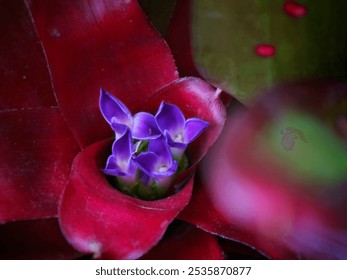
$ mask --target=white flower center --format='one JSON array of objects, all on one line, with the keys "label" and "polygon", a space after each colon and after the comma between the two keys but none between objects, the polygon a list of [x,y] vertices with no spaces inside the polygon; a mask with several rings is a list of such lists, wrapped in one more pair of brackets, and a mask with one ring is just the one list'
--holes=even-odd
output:
[{"label": "white flower center", "polygon": [[127,161],[123,160],[119,160],[118,159],[117,164],[123,172],[127,172]]},{"label": "white flower center", "polygon": [[160,167],[159,168],[159,172],[166,172],[168,169],[168,167],[164,165]]},{"label": "white flower center", "polygon": [[179,133],[175,135],[173,139],[175,141],[173,142],[178,142],[182,143],[184,140],[182,133]]}]

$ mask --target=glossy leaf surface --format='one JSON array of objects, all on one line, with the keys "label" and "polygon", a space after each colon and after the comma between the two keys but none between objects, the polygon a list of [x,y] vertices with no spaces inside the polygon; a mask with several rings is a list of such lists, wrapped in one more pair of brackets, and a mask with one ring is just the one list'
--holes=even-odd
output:
[{"label": "glossy leaf surface", "polygon": [[115,95],[125,103],[132,112],[136,112],[143,103],[155,91],[165,85],[177,79],[177,72],[169,49],[163,39],[149,25],[137,2],[133,0],[115,1],[104,0],[82,1],[48,1],[35,0],[28,2],[35,24],[44,47],[51,70],[54,85],[59,104],[80,145],[84,147],[94,142],[112,136],[111,132],[103,120],[98,107],[99,91],[101,87]]},{"label": "glossy leaf surface", "polygon": [[14,0],[12,1],[1,1],[0,18],[0,86],[1,90],[0,97],[0,110],[9,109],[40,107],[44,106],[47,107],[56,105],[48,70],[43,51],[39,41],[29,14],[22,0]]},{"label": "glossy leaf surface", "polygon": [[197,140],[192,142],[189,146],[187,153],[190,158],[190,164],[195,165],[206,153],[209,148],[217,139],[223,128],[226,116],[226,109],[219,97],[219,92],[215,90],[208,84],[199,78],[191,77],[179,79],[158,91],[149,99],[144,108],[149,111],[154,112],[156,111],[162,101],[173,104],[179,107],[182,111],[186,119],[194,117],[210,123],[209,124],[205,131],[199,136]]},{"label": "glossy leaf surface", "polygon": [[70,169],[74,156],[78,153],[79,149],[58,108],[43,108],[39,109],[31,109],[16,111],[4,111],[0,113],[0,133],[2,136],[0,139],[0,179],[1,183],[0,194],[0,222],[4,222],[16,220],[53,217],[57,216],[57,207],[59,198],[68,180]]}]

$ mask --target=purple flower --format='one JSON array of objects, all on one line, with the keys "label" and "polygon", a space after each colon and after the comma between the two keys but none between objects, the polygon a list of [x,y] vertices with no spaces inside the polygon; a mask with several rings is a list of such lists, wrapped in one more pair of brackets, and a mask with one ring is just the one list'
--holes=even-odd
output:
[{"label": "purple flower", "polygon": [[133,196],[148,199],[156,199],[164,196],[178,174],[188,166],[188,160],[184,153],[188,144],[201,134],[204,129],[208,126],[208,123],[198,118],[191,118],[186,120],[182,112],[177,106],[162,102],[155,117],[151,114],[147,112],[140,112],[132,116],[128,108],[119,100],[101,88],[100,99],[100,109],[104,117],[115,132],[115,141],[113,145],[112,154],[108,159],[104,171],[105,174],[115,176],[116,186],[119,189]]},{"label": "purple flower", "polygon": [[135,153],[136,149],[132,142],[131,132],[127,128],[125,132],[118,140],[114,141],[112,148],[112,154],[108,158],[105,169],[102,171],[106,174],[118,177],[123,184],[128,185],[136,183],[136,174],[137,168],[133,161],[132,157]]},{"label": "purple flower", "polygon": [[154,116],[152,114],[144,112],[139,112],[133,116],[127,107],[119,100],[104,90],[100,88],[100,98],[99,103],[101,112],[106,121],[108,122],[116,134],[116,139],[119,139],[126,131],[128,127],[131,131],[133,138],[143,140],[155,139],[161,136],[161,133],[157,126]]},{"label": "purple flower", "polygon": [[165,187],[169,186],[178,167],[178,163],[173,159],[168,146],[164,138],[161,137],[150,141],[148,147],[148,152],[141,153],[141,154],[134,158],[134,162],[139,168],[147,177],[148,182],[143,182],[147,184],[151,184],[152,179],[159,186]]},{"label": "purple flower", "polygon": [[204,130],[208,126],[208,122],[206,122],[198,118],[190,118],[186,120],[181,110],[177,106],[163,102],[162,102],[157,113],[155,117],[156,122],[160,130],[165,137],[175,157],[180,157],[184,152],[188,144],[195,140]]}]

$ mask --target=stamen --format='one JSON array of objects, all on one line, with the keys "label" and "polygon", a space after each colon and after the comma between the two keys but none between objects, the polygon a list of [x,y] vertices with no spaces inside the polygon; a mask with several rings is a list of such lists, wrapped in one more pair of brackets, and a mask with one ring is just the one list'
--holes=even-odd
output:
[{"label": "stamen", "polygon": [[164,165],[159,168],[159,172],[166,172],[168,169],[168,167]]},{"label": "stamen", "polygon": [[184,141],[184,139],[182,133],[177,134],[175,135],[173,140],[176,142],[178,142],[183,143]]}]

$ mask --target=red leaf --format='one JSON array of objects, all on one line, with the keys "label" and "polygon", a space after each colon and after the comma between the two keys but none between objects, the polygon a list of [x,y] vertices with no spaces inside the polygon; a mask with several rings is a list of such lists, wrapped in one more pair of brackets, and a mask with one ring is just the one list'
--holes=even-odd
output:
[{"label": "red leaf", "polygon": [[0,193],[0,222],[13,221],[11,220],[42,218],[52,217],[57,215],[57,206],[60,195],[67,182],[73,157],[79,150],[76,142],[68,129],[59,109],[55,108],[43,108],[38,109],[15,111],[8,111],[0,112],[0,180],[1,184]]},{"label": "red leaf", "polygon": [[49,219],[22,221],[8,223],[4,225],[0,225],[0,259],[15,259],[19,260],[28,259],[73,259],[81,256],[81,254],[73,249],[66,241],[62,235],[56,218]]},{"label": "red leaf", "polygon": [[111,141],[101,141],[88,147],[76,157],[69,183],[63,195],[60,207],[60,222],[62,230],[66,238],[75,248],[84,253],[93,253],[95,258],[110,259],[134,259],[143,255],[161,239],[167,227],[182,209],[186,206],[190,199],[193,183],[192,177],[178,193],[164,199],[153,201],[145,201],[125,195],[112,187],[101,170],[110,151]]},{"label": "red leaf", "polygon": [[133,112],[138,111],[143,102],[155,91],[165,85],[177,79],[177,72],[169,49],[166,44],[148,23],[137,2],[133,0],[115,1],[108,0],[72,1],[59,1],[32,0],[28,2],[41,40],[46,52],[59,104],[79,143],[83,147],[112,135],[108,126],[100,115],[98,104],[100,86],[104,88],[122,100]]},{"label": "red leaf", "polygon": [[192,0],[177,0],[176,2],[175,9],[172,16],[166,38],[174,56],[178,70],[181,76],[200,76],[198,72],[194,63],[192,52],[191,27],[191,10]]},{"label": "red leaf", "polygon": [[[314,213],[316,209],[309,204],[303,199],[296,199],[287,193],[266,191],[266,188],[260,184],[248,185],[243,181],[238,181],[229,165],[226,165],[227,158],[219,153],[220,162],[216,165],[216,158],[214,161],[215,167],[211,161],[211,157],[207,159],[208,164],[205,167],[205,174],[208,167],[214,175],[214,180],[221,183],[208,185],[202,181],[197,181],[192,198],[189,204],[179,216],[180,219],[195,225],[209,232],[248,244],[273,259],[287,259],[327,257],[324,252],[316,252],[316,256],[309,257],[304,255],[298,254],[289,247],[296,246],[299,239],[309,237],[309,228],[302,227],[303,231],[300,232],[300,216],[302,225],[307,221],[311,220],[313,226],[317,221],[320,212]],[[285,227],[287,220],[290,225],[293,220],[299,220],[299,224],[295,224],[299,229],[296,233],[291,227],[288,231],[293,230],[293,235],[297,235],[298,240],[294,241],[293,236],[286,236]],[[220,167],[224,164],[228,169],[228,173]],[[222,142],[217,142],[216,146],[224,146]],[[273,188],[273,186],[266,185],[267,188]],[[218,167],[221,172],[215,172]],[[238,190],[243,188],[243,193]]]},{"label": "red leaf", "polygon": [[56,103],[53,93],[50,79],[44,55],[32,22],[23,1],[19,0],[2,1],[0,12],[0,86],[1,90],[0,99],[0,109],[26,108],[44,106],[54,106]]},{"label": "red leaf", "polygon": [[205,131],[193,142],[189,146],[189,154],[191,166],[197,164],[206,153],[210,146],[214,143],[221,132],[226,118],[226,111],[225,107],[219,98],[219,93],[204,81],[198,78],[189,77],[180,79],[161,89],[150,98],[143,109],[147,111],[155,113],[161,101],[177,105],[182,111],[186,118],[196,117],[208,122],[209,122],[209,125]]},{"label": "red leaf", "polygon": [[214,236],[191,225],[181,222],[177,222],[172,224],[164,237],[156,246],[140,259],[155,260],[219,260],[224,259],[223,253],[215,236]]}]

